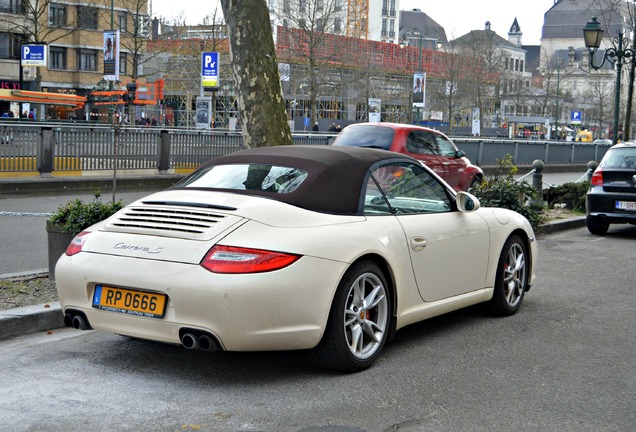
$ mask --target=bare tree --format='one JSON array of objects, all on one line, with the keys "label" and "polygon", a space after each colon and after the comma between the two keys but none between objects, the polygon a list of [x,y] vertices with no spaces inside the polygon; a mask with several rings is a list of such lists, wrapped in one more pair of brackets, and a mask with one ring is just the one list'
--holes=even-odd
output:
[{"label": "bare tree", "polygon": [[246,0],[239,2],[228,0],[221,0],[221,6],[229,28],[230,46],[230,56],[238,92],[238,101],[243,127],[244,142],[246,147],[254,147],[284,145],[292,145],[292,139],[285,109],[285,103],[282,93],[274,44],[267,6],[263,0]]},{"label": "bare tree", "polygon": [[335,34],[340,34],[344,31],[343,24],[344,11],[340,0],[302,0],[298,1],[282,0],[277,3],[275,13],[288,31],[284,35],[288,40],[278,42],[288,46],[289,53],[298,63],[307,64],[307,81],[311,112],[310,115],[312,124],[316,121],[318,111],[317,102],[321,94],[330,94],[334,83],[326,76],[319,72],[319,67],[328,64],[340,63],[343,54],[341,45],[330,43],[338,40],[332,37]]},{"label": "bare tree", "polygon": [[598,126],[599,130],[606,130],[611,124],[613,113],[612,105],[614,88],[607,80],[598,75],[594,74],[589,77],[590,82],[589,93],[586,95],[589,102],[593,104],[593,106],[588,112],[588,119],[589,123]]},{"label": "bare tree", "polygon": [[131,66],[130,75],[134,81],[145,75],[143,72],[143,66],[151,62],[154,57],[161,54],[161,50],[154,50],[148,53],[147,44],[150,37],[150,18],[148,14],[148,0],[122,0],[121,5],[125,8],[125,12],[118,11],[115,16],[111,18],[115,29],[119,29],[121,34],[120,43],[121,47],[120,52],[125,52],[131,56],[130,60],[126,59]]},{"label": "bare tree", "polygon": [[472,59],[472,67],[466,69],[466,78],[460,87],[460,91],[464,91],[471,95],[475,107],[479,108],[480,134],[483,127],[484,114],[488,108],[492,109],[497,96],[497,90],[499,86],[499,75],[503,65],[503,56],[500,45],[501,39],[496,33],[489,29],[482,31],[473,31],[461,39],[458,47],[460,55],[468,59]]}]

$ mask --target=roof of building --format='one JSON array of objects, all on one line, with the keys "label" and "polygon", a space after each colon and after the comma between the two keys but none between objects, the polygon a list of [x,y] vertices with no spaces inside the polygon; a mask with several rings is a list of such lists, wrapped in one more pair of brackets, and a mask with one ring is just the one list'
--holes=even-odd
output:
[{"label": "roof of building", "polygon": [[448,40],[444,28],[434,20],[430,16],[418,9],[410,11],[400,10],[400,40],[403,39],[404,32],[412,31],[416,31],[423,35],[423,37],[434,38],[440,40],[444,45],[448,44]]},{"label": "roof of building", "polygon": [[[588,21],[594,16],[598,17],[605,31],[605,36],[617,36],[622,19],[614,4],[614,11],[610,14],[605,11],[610,9],[609,2],[612,0],[559,0],[545,13],[544,20],[544,24],[542,30],[542,39],[578,39],[583,40],[583,28]],[[606,24],[609,20],[610,25]]]},{"label": "roof of building", "polygon": [[497,47],[518,50],[523,49],[510,42],[489,29],[490,22],[486,22],[486,30],[473,30],[466,34],[453,40],[454,43],[459,44],[466,44],[470,42],[484,40]]},{"label": "roof of building", "polygon": [[521,30],[517,19],[516,16],[509,30],[509,33],[513,34],[517,34],[521,33]]}]

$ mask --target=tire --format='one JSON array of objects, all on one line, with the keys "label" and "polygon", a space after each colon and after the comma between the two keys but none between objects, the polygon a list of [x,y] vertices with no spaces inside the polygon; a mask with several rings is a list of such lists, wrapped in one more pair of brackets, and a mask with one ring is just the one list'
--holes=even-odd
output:
[{"label": "tire", "polygon": [[512,235],[506,242],[502,250],[498,263],[493,297],[488,304],[490,311],[497,316],[510,316],[517,312],[521,306],[528,284],[529,265],[527,248],[519,235]]},{"label": "tire", "polygon": [[318,367],[344,372],[357,372],[368,368],[380,355],[390,333],[392,302],[390,291],[385,277],[379,267],[372,262],[364,261],[355,264],[346,272],[338,287],[333,301],[324,335],[318,346],[307,352],[308,359]]},{"label": "tire", "polygon": [[482,180],[480,177],[474,177],[471,181],[469,188],[466,190],[468,191],[472,190],[471,189],[476,187],[480,185],[478,184],[481,184]]},{"label": "tire", "polygon": [[599,217],[587,216],[586,221],[587,227],[590,233],[596,235],[605,235],[609,228],[609,222],[603,218]]}]

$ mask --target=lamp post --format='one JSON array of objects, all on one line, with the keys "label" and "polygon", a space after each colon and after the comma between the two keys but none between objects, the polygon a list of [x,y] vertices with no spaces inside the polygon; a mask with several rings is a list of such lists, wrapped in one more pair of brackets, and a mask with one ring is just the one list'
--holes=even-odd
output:
[{"label": "lamp post", "polygon": [[627,42],[622,30],[618,31],[618,36],[612,39],[614,47],[607,49],[603,55],[603,59],[600,65],[594,65],[594,55],[598,49],[603,36],[604,31],[601,26],[596,17],[592,17],[583,30],[585,43],[590,55],[589,63],[590,67],[598,70],[608,61],[616,66],[616,83],[614,109],[613,132],[612,141],[615,145],[618,141],[619,107],[620,99],[621,75],[623,62],[634,58],[634,50],[626,48]]},{"label": "lamp post", "polygon": [[[560,74],[560,70],[561,60],[560,57],[557,61],[557,74],[556,95],[555,120],[555,134],[559,134],[558,130],[559,124],[559,96]],[[559,137],[560,139],[560,134]]]},{"label": "lamp post", "polygon": [[[423,40],[423,36],[421,32],[417,31],[408,31],[404,33],[404,38],[400,45],[402,49],[407,43],[407,37],[418,36],[418,49],[419,53],[418,68],[418,72],[422,72],[423,67],[422,66],[422,52],[423,48],[422,46]],[[421,107],[417,106],[416,115],[418,123],[421,119],[420,108]],[[422,93],[422,97],[425,98],[424,93]],[[412,113],[412,107],[410,112]]]}]

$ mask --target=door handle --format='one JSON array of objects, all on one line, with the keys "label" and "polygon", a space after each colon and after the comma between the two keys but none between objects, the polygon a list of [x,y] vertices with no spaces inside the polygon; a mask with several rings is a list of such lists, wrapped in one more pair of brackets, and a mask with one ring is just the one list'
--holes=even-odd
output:
[{"label": "door handle", "polygon": [[427,241],[425,238],[421,237],[412,237],[410,241],[410,245],[413,250],[416,251],[423,250],[427,245]]}]

